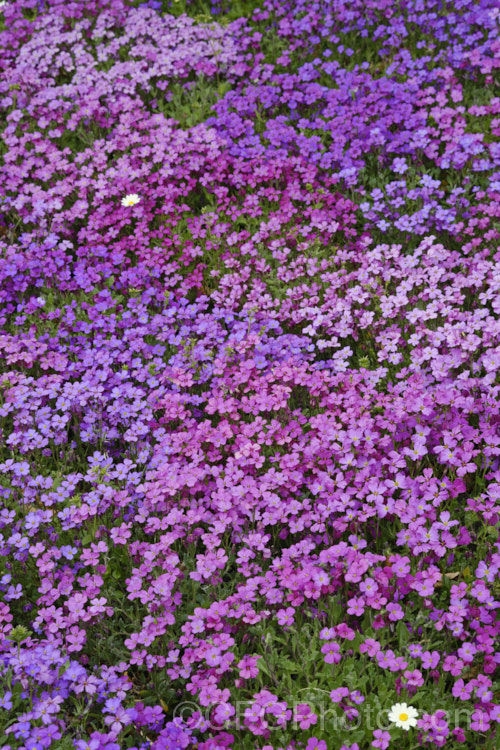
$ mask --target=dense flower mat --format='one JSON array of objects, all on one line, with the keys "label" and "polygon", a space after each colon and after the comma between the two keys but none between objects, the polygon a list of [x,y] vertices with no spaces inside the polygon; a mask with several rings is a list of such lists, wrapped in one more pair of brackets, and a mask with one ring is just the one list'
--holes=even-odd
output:
[{"label": "dense flower mat", "polygon": [[500,11],[496,0],[265,0],[258,2],[131,2],[116,0],[15,0],[0,7],[0,319],[1,473],[0,508],[0,747],[63,750],[271,748],[326,750],[437,746],[493,749],[498,739],[497,668],[500,464]]}]

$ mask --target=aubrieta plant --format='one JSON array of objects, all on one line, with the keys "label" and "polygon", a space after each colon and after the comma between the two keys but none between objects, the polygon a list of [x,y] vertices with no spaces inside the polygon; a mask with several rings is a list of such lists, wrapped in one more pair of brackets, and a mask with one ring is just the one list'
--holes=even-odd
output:
[{"label": "aubrieta plant", "polygon": [[0,8],[0,749],[18,750],[358,750],[437,747],[492,750],[498,746],[500,434],[500,17],[497,0],[248,0],[9,0]]}]

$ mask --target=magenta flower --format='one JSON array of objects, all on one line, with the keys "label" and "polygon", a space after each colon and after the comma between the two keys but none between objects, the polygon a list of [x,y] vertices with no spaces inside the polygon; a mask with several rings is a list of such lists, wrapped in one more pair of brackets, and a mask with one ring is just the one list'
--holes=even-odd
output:
[{"label": "magenta flower", "polygon": [[[0,2],[2,180],[0,192],[0,556],[0,660],[10,689],[0,701],[7,742],[34,750],[56,745],[62,735],[79,750],[117,750],[140,736],[155,750],[199,746],[201,750],[229,749],[236,740],[224,726],[236,723],[242,744],[270,747],[275,726],[285,747],[325,750],[325,741],[307,737],[318,718],[306,703],[293,713],[280,694],[282,671],[292,670],[295,695],[306,701],[306,672],[314,667],[316,680],[355,672],[405,701],[430,682],[441,710],[421,717],[414,742],[439,748],[455,740],[475,747],[477,731],[490,735],[498,721],[493,677],[498,667],[500,440],[498,421],[500,357],[500,104],[494,92],[500,57],[497,29],[500,13],[491,0],[441,3],[340,3],[210,1],[206,19],[196,14],[197,2],[164,3],[154,0]],[[334,680],[327,690],[347,721],[361,717],[362,696],[350,681]],[[184,706],[157,706],[150,687],[166,681]],[[466,730],[452,729],[445,719],[459,706],[473,718]],[[74,698],[93,728],[88,740],[82,738]],[[415,718],[401,709],[394,721],[409,730]],[[386,747],[389,733],[377,729],[371,747]],[[143,703],[136,703],[139,672],[147,676]]]}]

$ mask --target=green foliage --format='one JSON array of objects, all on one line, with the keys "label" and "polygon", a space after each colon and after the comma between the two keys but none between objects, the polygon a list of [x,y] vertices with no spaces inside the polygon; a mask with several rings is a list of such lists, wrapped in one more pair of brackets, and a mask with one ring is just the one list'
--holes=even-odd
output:
[{"label": "green foliage", "polygon": [[175,119],[183,129],[188,129],[203,122],[210,116],[212,108],[218,100],[230,90],[231,86],[227,81],[200,76],[193,82],[184,82],[180,81],[172,83],[166,92],[158,92],[155,105],[153,102],[153,111],[161,112],[165,117]]},{"label": "green foliage", "polygon": [[[261,0],[212,0],[169,0],[162,0],[162,5],[161,12],[168,13],[177,16],[184,14],[188,15],[198,22],[216,21],[218,23],[228,23],[238,18],[251,16],[253,10],[261,6]],[[217,10],[213,14],[213,8]]]}]

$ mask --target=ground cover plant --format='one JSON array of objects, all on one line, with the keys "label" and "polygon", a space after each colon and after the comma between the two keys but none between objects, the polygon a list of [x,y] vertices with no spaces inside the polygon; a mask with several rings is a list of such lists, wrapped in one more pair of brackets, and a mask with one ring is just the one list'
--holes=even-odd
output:
[{"label": "ground cover plant", "polygon": [[439,747],[493,750],[498,744],[498,606],[500,463],[500,11],[496,0],[259,0],[244,2],[185,0],[18,0],[0,3],[0,687],[0,746],[5,750],[235,749],[338,750]]}]

